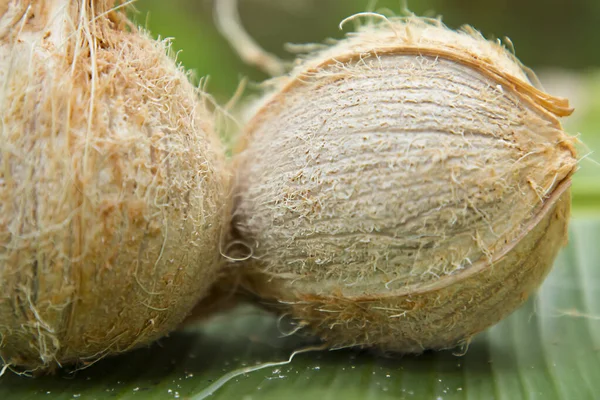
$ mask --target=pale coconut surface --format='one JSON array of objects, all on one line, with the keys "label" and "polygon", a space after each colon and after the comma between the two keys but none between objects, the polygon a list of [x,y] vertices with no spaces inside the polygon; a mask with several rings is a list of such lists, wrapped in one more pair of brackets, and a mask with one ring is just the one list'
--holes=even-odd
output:
[{"label": "pale coconut surface", "polygon": [[559,190],[558,197],[551,200],[546,209],[530,222],[531,226],[526,229],[521,237],[517,238],[492,260],[480,260],[463,273],[439,279],[432,283],[408,286],[399,291],[365,293],[361,296],[347,296],[339,289],[330,294],[316,294],[286,279],[255,272],[247,272],[244,284],[247,289],[261,296],[264,305],[300,321],[300,326],[308,325],[316,335],[334,348],[375,346],[385,351],[408,353],[420,353],[428,349],[442,349],[468,345],[472,337],[499,321],[521,305],[537,288],[548,273],[559,250],[565,242],[570,206],[570,193],[565,186]]},{"label": "pale coconut surface", "polygon": [[[567,103],[534,89],[516,59],[503,48],[471,33],[453,32],[436,23],[407,19],[362,30],[297,67],[278,93],[271,96],[250,123],[237,156],[234,231],[251,248],[252,260],[243,270],[263,283],[248,285],[258,294],[288,305],[292,316],[311,326],[335,346],[375,344],[391,350],[410,351],[451,346],[494,323],[518,306],[541,282],[565,236],[569,206],[568,181],[577,166],[572,138],[565,134],[556,117],[570,113]],[[516,276],[513,285],[503,282],[510,276]],[[489,270],[473,278],[474,271]]]},{"label": "pale coconut surface", "polygon": [[168,43],[155,41],[128,24],[123,13],[110,10],[116,5],[113,1],[41,2],[13,2],[5,16],[20,15],[0,39],[0,147],[0,283],[0,354],[6,363],[34,369],[74,362],[84,365],[110,353],[120,352],[150,342],[174,329],[216,278],[228,180],[222,149],[213,131],[213,118],[182,70],[177,67],[168,52]]}]

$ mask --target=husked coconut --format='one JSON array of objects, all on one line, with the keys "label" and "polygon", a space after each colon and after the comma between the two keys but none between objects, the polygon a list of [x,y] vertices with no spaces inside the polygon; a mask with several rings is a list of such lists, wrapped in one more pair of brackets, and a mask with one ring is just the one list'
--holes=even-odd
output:
[{"label": "husked coconut", "polygon": [[81,367],[102,357],[152,342],[175,328],[216,279],[219,262],[219,241],[224,228],[229,178],[221,145],[213,129],[213,117],[199,92],[172,59],[167,42],[158,42],[128,22],[121,3],[107,0],[59,0],[17,1],[0,4],[0,329],[0,355],[6,364],[39,371],[74,362]]},{"label": "husked coconut", "polygon": [[303,60],[249,121],[235,157],[235,172],[233,238],[250,246],[251,258],[238,270],[245,290],[257,295],[262,303],[287,315],[334,347],[359,346],[399,352],[413,352],[457,346],[505,317],[526,300],[544,280],[560,247],[566,243],[570,204],[569,181],[577,166],[574,139],[563,131],[558,118],[572,113],[567,101],[550,96],[532,85],[531,74],[500,44],[487,41],[471,28],[453,32],[438,21],[414,18],[394,18],[381,24],[365,26],[338,43]]}]

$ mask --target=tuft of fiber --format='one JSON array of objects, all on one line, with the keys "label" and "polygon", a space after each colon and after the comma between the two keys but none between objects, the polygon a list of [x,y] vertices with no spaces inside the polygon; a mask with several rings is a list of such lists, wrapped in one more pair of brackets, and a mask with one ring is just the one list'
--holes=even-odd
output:
[{"label": "tuft of fiber", "polygon": [[531,83],[530,74],[515,57],[498,44],[487,41],[471,28],[453,32],[436,20],[412,17],[387,20],[381,24],[366,26],[336,44],[301,61],[277,91],[269,96],[249,123],[237,152],[233,232],[235,240],[251,245],[252,258],[240,271],[245,289],[258,296],[267,305],[288,314],[335,347],[358,346],[379,348],[385,351],[411,352],[454,347],[499,321],[523,303],[545,278],[559,249],[566,241],[570,204],[570,178],[578,166],[572,138],[564,132],[557,118],[572,113],[567,101],[546,94]]},{"label": "tuft of fiber", "polygon": [[128,22],[121,4],[110,0],[16,1],[2,3],[0,21],[0,356],[5,363],[29,371],[41,371],[72,363],[82,367],[105,356],[149,343],[175,329],[218,276],[220,238],[226,224],[229,177],[221,144],[213,129],[213,117],[199,92],[169,54],[169,42],[157,42]]}]

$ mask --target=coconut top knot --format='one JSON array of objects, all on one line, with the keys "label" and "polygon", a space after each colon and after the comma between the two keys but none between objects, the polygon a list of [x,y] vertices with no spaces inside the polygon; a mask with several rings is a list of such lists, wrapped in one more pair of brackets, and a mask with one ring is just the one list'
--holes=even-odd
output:
[{"label": "coconut top knot", "polygon": [[18,37],[21,41],[29,39],[33,40],[41,36],[44,40],[54,42],[56,46],[67,48],[76,41],[68,39],[76,38],[78,32],[88,34],[88,38],[93,37],[106,46],[114,43],[114,36],[110,31],[136,30],[136,26],[128,20],[125,14],[125,4],[118,0],[82,0],[78,1],[50,0],[14,0],[0,2],[0,40],[13,40]]}]

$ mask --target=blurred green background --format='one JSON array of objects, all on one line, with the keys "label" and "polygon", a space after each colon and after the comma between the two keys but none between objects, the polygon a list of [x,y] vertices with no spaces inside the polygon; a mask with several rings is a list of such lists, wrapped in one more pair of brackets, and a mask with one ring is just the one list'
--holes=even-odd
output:
[{"label": "blurred green background", "polygon": [[[600,55],[597,45],[600,40],[600,0],[496,0],[492,1],[470,0],[408,0],[408,8],[416,14],[434,17],[441,15],[448,26],[457,28],[465,24],[472,25],[490,39],[508,37],[512,40],[518,57],[537,72],[546,90],[552,94],[569,98],[576,111],[572,116],[564,120],[565,127],[571,134],[580,136],[582,143],[579,150],[581,168],[574,182],[575,213],[598,213],[600,209],[600,165],[596,154],[600,149]],[[213,20],[213,0],[142,0],[135,3],[136,11],[133,15],[139,24],[147,27],[155,37],[173,38],[173,47],[178,53],[178,59],[186,68],[194,71],[196,78],[208,77],[207,89],[222,105],[230,99],[242,78],[258,83],[268,76],[253,67],[244,64],[217,30]],[[345,34],[338,29],[339,22],[347,16],[369,9],[386,13],[400,13],[406,1],[396,0],[239,0],[239,9],[244,26],[254,39],[267,50],[287,60],[293,60],[295,56],[285,51],[285,43],[319,43],[328,38],[341,38]],[[346,31],[352,29],[352,24],[347,24]]]},{"label": "blurred green background", "polygon": [[[596,0],[496,0],[492,1],[470,0],[408,0],[408,7],[418,15],[441,16],[446,24],[455,28],[467,23],[480,30],[487,38],[510,37],[515,46],[517,54],[525,64],[537,69],[546,67],[575,69],[581,72],[600,65],[600,52],[598,46],[600,19],[600,2]],[[181,51],[179,60],[187,67],[195,70],[199,76],[210,76],[209,90],[222,99],[232,94],[241,76],[247,76],[255,80],[262,80],[266,76],[241,62],[215,28],[212,13],[212,0],[143,0],[136,3],[138,22],[146,26],[156,35],[175,38],[174,47]],[[240,13],[246,29],[264,48],[285,58],[293,59],[284,49],[284,43],[307,43],[320,42],[329,37],[339,38],[344,35],[338,28],[338,23],[347,16],[370,8],[399,13],[403,2],[396,0],[380,0],[376,2],[367,0],[239,0]]]}]

